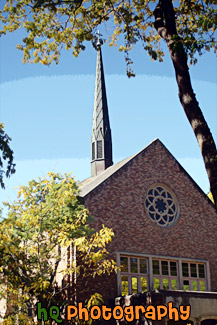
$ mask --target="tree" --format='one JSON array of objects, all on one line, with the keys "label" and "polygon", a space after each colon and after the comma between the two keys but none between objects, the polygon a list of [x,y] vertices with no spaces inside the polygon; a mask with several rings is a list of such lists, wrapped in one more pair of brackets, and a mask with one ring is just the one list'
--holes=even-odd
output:
[{"label": "tree", "polygon": [[125,52],[128,76],[134,75],[131,68],[132,61],[129,57],[129,52],[137,42],[141,41],[144,48],[153,60],[162,61],[164,53],[161,48],[161,40],[165,41],[173,64],[179,91],[179,99],[196,137],[202,154],[215,204],[217,207],[217,152],[214,140],[197,101],[191,83],[188,65],[188,59],[192,63],[196,63],[198,54],[200,55],[212,49],[216,52],[217,48],[216,36],[217,18],[217,7],[216,0],[194,0],[188,1],[156,0],[106,0],[100,1],[94,0],[90,1],[84,0],[5,0],[5,5],[0,18],[3,24],[2,34],[16,30],[22,25],[28,34],[23,40],[23,44],[17,47],[24,52],[24,62],[32,61],[36,63],[49,64],[53,61],[58,62],[61,49],[65,45],[66,50],[72,49],[75,56],[85,49],[84,42],[95,40],[95,30],[101,23],[106,22],[114,26],[109,38],[110,45],[116,45],[120,35],[120,43],[119,50]]},{"label": "tree", "polygon": [[[0,160],[0,186],[4,189],[5,187],[3,179],[4,174],[6,174],[6,177],[10,177],[14,172],[15,174],[15,165],[13,162],[14,157],[13,156],[13,152],[10,147],[9,144],[9,143],[11,139],[4,131],[4,127],[3,123],[0,123],[0,153],[1,151]],[[4,160],[7,161],[6,172],[5,172],[3,166],[4,168],[3,162]]]},{"label": "tree", "polygon": [[[14,325],[16,320],[33,320],[36,312],[35,308],[37,302],[41,302],[42,306],[46,308],[57,304],[62,311],[65,304],[70,301],[76,304],[77,294],[76,289],[79,289],[78,281],[88,288],[89,280],[97,275],[108,274],[116,270],[115,262],[107,258],[108,251],[105,246],[111,241],[113,234],[112,230],[103,226],[97,233],[88,225],[91,220],[88,210],[79,202],[79,192],[77,184],[71,176],[49,173],[47,178],[29,182],[28,186],[20,187],[17,201],[5,204],[10,208],[8,218],[2,220],[0,224],[0,285],[2,297],[6,299],[8,307],[5,318]],[[85,298],[94,299],[86,289]],[[100,295],[96,293],[94,297],[101,299]],[[74,257],[70,255],[71,250],[75,252]],[[69,291],[69,297],[66,296]]]},{"label": "tree", "polygon": [[209,199],[214,203],[212,193],[210,191],[208,194]]}]

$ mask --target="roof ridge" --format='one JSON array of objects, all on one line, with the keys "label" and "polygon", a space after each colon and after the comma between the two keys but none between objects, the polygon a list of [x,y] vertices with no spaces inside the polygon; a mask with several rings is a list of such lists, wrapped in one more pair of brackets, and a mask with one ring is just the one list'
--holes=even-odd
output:
[{"label": "roof ridge", "polygon": [[103,171],[99,174],[93,177],[90,177],[79,183],[81,192],[80,191],[80,196],[83,197],[85,196],[94,190],[103,183],[110,177],[117,173],[120,169],[124,167],[131,161],[144,151],[148,149],[149,147],[155,143],[159,142],[163,145],[159,138],[156,138],[150,143],[138,152],[135,154],[126,158],[119,162],[109,167],[105,170]]}]

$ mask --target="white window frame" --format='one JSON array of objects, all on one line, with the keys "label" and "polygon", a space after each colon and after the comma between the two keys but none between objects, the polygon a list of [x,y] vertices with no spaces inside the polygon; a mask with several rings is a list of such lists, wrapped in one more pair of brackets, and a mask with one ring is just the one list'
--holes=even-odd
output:
[{"label": "white window frame", "polygon": [[[121,289],[121,276],[127,276],[128,278],[128,292],[132,293],[132,280],[130,280],[134,277],[137,278],[138,293],[139,292],[141,292],[141,278],[146,278],[147,282],[147,286],[148,286],[149,280],[148,274],[149,270],[148,265],[149,261],[147,257],[139,256],[135,255],[127,255],[121,254],[119,258],[123,257],[125,257],[128,259],[127,262],[128,272],[120,272],[120,291]],[[137,260],[137,272],[131,272],[130,265],[130,259],[132,258],[136,258]],[[142,259],[146,260],[146,273],[140,273],[140,260]],[[121,264],[119,259],[119,265]],[[149,290],[149,287],[147,287],[147,290]]]},{"label": "white window frame", "polygon": [[[184,276],[182,273],[183,281],[183,287],[184,285],[184,280],[189,281],[189,290],[192,291],[200,291],[198,290],[193,290],[192,286],[193,288],[192,282],[195,281],[197,282],[197,287],[200,287],[200,281],[203,282],[205,282],[205,291],[207,291],[207,277],[206,266],[204,269],[205,276],[204,278],[200,278],[199,275],[199,264],[203,264],[204,266],[204,263],[196,262],[197,261],[192,261],[182,260],[182,263],[184,263],[188,264],[188,276]],[[196,277],[192,277],[191,274],[191,270],[190,265],[192,264],[196,264],[196,271],[197,275]]]},{"label": "white window frame", "polygon": [[[167,290],[173,290],[172,287],[171,280],[176,280],[177,282],[177,291],[179,288],[179,270],[178,265],[179,265],[177,260],[175,259],[171,259],[163,258],[165,259],[154,258],[153,256],[152,261],[152,267],[153,267],[153,260],[154,262],[155,260],[159,261],[159,274],[154,274],[153,269],[153,268],[152,269],[153,282],[154,282],[154,278],[159,279],[160,283],[160,289],[163,289],[163,279],[167,279],[168,281],[169,289]],[[177,275],[175,276],[170,274],[170,262],[174,262],[176,263],[176,267]],[[163,275],[162,272],[162,262],[164,262],[164,261],[168,262],[168,275]],[[154,284],[153,287],[154,289]]]},{"label": "white window frame", "polygon": [[[160,255],[144,254],[138,253],[138,254],[130,252],[121,251],[116,253],[116,259],[117,265],[119,269],[117,275],[118,295],[121,295],[121,275],[136,276],[140,276],[140,274],[128,273],[120,273],[120,257],[122,256],[136,258],[142,258],[147,259],[147,278],[148,290],[154,290],[153,281],[154,278],[153,273],[152,264],[152,260],[175,261],[177,262],[177,277],[171,275],[170,279],[175,278],[179,281],[177,282],[178,290],[184,290],[183,284],[183,280],[187,280],[192,281],[192,279],[201,280],[198,278],[193,278],[191,277],[187,278],[182,276],[182,263],[186,263],[199,264],[204,264],[205,268],[205,279],[201,279],[202,281],[205,280],[206,291],[202,291],[204,292],[211,291],[210,278],[209,263],[207,260],[199,259],[193,259],[179,257],[175,257]],[[130,284],[131,280],[128,283],[128,291],[131,292]],[[159,278],[168,278],[170,277],[161,275],[160,274]],[[128,264],[128,271],[130,270]],[[191,291],[190,287],[188,291]],[[198,292],[197,290],[193,292]],[[138,290],[140,289],[142,288],[138,288]],[[129,264],[129,259],[128,262]],[[171,290],[173,289],[168,289]]]}]

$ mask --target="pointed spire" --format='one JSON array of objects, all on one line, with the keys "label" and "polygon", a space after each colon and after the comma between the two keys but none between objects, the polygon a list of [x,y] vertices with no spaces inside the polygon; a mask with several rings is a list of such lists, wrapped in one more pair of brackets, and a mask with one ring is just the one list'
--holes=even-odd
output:
[{"label": "pointed spire", "polygon": [[96,45],[97,49],[96,77],[95,82],[94,106],[93,111],[92,135],[91,138],[91,153],[92,157],[91,166],[91,176],[95,176],[113,164],[112,157],[112,146],[111,131],[110,127],[108,110],[105,83],[103,66],[101,48],[102,41],[100,37],[99,31],[97,35],[98,36]]}]

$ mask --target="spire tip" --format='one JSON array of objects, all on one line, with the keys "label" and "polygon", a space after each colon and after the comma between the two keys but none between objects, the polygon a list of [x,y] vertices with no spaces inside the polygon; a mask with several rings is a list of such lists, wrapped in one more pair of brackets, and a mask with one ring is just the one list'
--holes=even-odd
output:
[{"label": "spire tip", "polygon": [[103,44],[103,39],[101,38],[102,34],[100,34],[99,30],[95,33],[96,35],[97,40],[96,43],[96,48],[99,49],[100,49],[102,44]]}]

